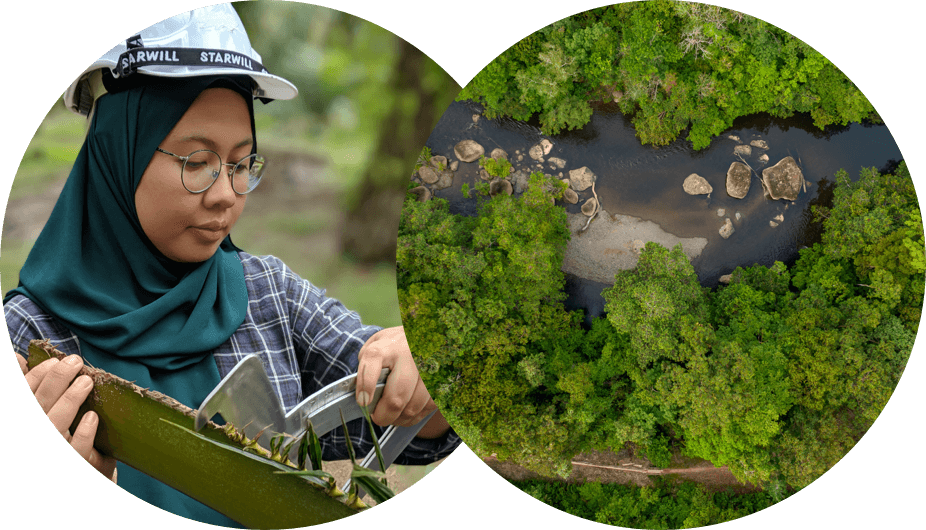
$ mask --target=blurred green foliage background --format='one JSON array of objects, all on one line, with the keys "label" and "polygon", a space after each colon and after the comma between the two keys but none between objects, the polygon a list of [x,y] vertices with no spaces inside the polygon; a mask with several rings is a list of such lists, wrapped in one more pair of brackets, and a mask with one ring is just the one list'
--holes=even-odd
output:
[{"label": "blurred green foliage background", "polygon": [[[395,289],[395,240],[402,199],[415,159],[439,117],[460,90],[451,77],[416,48],[381,27],[338,11],[296,2],[259,2],[234,3],[267,70],[293,82],[300,89],[297,99],[255,105],[259,151],[269,159],[267,173],[260,187],[248,197],[247,207],[231,235],[238,246],[253,254],[272,254],[284,260],[290,268],[361,314],[364,322],[385,326],[401,325]],[[18,273],[51,210],[83,140],[86,120],[66,110],[58,99],[41,124],[25,154],[13,184],[3,228],[0,280],[4,293],[18,285]]]}]

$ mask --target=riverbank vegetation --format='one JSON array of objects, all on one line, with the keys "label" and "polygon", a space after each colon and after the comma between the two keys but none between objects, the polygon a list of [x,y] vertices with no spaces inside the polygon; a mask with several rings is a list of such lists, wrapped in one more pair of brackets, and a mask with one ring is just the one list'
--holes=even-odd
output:
[{"label": "riverbank vegetation", "polygon": [[622,112],[630,117],[643,144],[666,145],[686,130],[695,150],[709,146],[712,137],[731,127],[737,117],[763,112],[779,118],[809,112],[817,127],[880,119],[869,101],[839,69],[811,47],[777,27],[747,15],[715,6],[670,0],[620,3],[584,12],[558,21],[528,36],[497,57],[460,92],[457,100],[472,100],[484,105],[486,117],[508,116],[525,121],[536,115],[545,134],[583,127],[592,117],[592,103],[616,101]]},{"label": "riverbank vegetation", "polygon": [[823,230],[822,241],[802,250],[795,264],[736,268],[729,285],[712,290],[702,287],[681,248],[667,249],[648,242],[635,269],[620,272],[604,294],[606,315],[583,328],[581,312],[565,311],[561,262],[569,236],[564,209],[552,203],[563,191],[556,180],[534,173],[527,191],[519,196],[478,194],[481,207],[476,217],[452,216],[445,200],[405,200],[398,242],[399,299],[408,340],[425,382],[445,416],[476,454],[512,461],[547,476],[568,474],[572,456],[592,450],[615,451],[630,446],[658,467],[668,466],[673,454],[705,459],[730,469],[738,480],[761,486],[778,500],[790,489],[804,487],[836,463],[866,432],[891,395],[913,346],[922,307],[926,261],[921,215],[907,168],[903,162],[890,175],[864,168],[856,182],[839,171],[831,207],[814,209]]}]

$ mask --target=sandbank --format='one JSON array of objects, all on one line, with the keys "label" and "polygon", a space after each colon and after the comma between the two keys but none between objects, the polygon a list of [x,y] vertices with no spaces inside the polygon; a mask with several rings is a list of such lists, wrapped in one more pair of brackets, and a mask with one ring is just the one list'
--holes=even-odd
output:
[{"label": "sandbank", "polygon": [[602,209],[585,232],[580,232],[589,218],[582,214],[567,214],[569,227],[572,237],[567,247],[561,271],[590,280],[609,284],[613,283],[615,274],[620,271],[634,268],[637,263],[640,251],[646,242],[653,241],[669,249],[680,243],[683,250],[690,260],[699,256],[707,244],[707,238],[681,238],[664,231],[657,223],[626,215],[618,214],[613,215]]}]

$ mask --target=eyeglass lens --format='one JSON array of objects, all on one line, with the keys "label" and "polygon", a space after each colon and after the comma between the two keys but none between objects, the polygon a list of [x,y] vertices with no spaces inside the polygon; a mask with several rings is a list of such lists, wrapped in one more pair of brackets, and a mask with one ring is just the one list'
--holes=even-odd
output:
[{"label": "eyeglass lens", "polygon": [[[198,193],[204,191],[209,188],[223,171],[223,165],[221,159],[217,153],[207,150],[193,152],[187,159],[182,170],[182,179],[184,187],[191,192]],[[239,194],[245,194],[253,190],[261,179],[265,165],[265,159],[260,154],[253,154],[239,161],[232,169],[230,174],[234,191]]]}]

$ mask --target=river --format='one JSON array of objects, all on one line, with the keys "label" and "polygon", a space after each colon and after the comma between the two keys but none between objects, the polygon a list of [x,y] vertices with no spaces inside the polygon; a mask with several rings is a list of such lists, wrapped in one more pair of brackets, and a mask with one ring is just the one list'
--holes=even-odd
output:
[{"label": "river", "polygon": [[[784,120],[762,114],[739,118],[730,129],[715,138],[707,148],[695,151],[683,135],[669,145],[658,147],[641,145],[629,120],[612,105],[597,105],[591,121],[581,129],[550,136],[542,134],[536,122],[521,122],[505,118],[492,120],[481,117],[475,124],[472,117],[482,109],[472,102],[454,102],[445,112],[426,144],[435,153],[453,159],[453,146],[461,140],[472,139],[484,146],[487,154],[497,146],[505,150],[516,167],[528,165],[527,149],[547,137],[554,145],[548,156],[561,158],[568,162],[563,170],[544,170],[551,175],[586,166],[598,176],[596,190],[604,210],[652,221],[676,237],[705,237],[709,243],[692,263],[703,286],[716,286],[719,276],[730,272],[738,266],[770,265],[777,261],[792,264],[801,248],[819,239],[820,225],[812,222],[811,204],[830,204],[836,171],[844,168],[854,180],[863,166],[890,172],[903,158],[886,125],[854,124],[816,129],[809,115],[801,114]],[[758,173],[789,155],[798,161],[808,188],[794,202],[766,200],[759,179],[755,175],[745,199],[734,199],[725,192],[726,171],[737,158],[732,152],[737,142],[729,138],[736,135],[744,145],[757,138],[767,141],[768,150],[752,148],[752,154],[743,158]],[[567,308],[586,310],[588,317],[601,315],[604,306],[600,291],[609,285],[567,275]],[[464,181],[471,185],[478,180],[478,165],[461,163],[452,186],[434,194],[449,200],[453,213],[474,215],[477,201],[463,198],[459,190]],[[714,191],[708,196],[689,196],[682,189],[682,181],[693,172],[707,179]],[[735,233],[726,241],[718,234],[726,216],[734,220]],[[763,152],[770,158],[766,165],[757,159]],[[784,218],[775,228],[768,222],[780,216]],[[525,156],[523,162],[516,162],[516,150]],[[579,205],[566,208],[571,213],[579,212]],[[725,216],[718,216],[717,209],[725,209]]]}]

